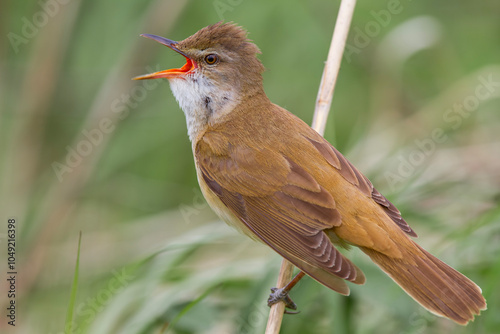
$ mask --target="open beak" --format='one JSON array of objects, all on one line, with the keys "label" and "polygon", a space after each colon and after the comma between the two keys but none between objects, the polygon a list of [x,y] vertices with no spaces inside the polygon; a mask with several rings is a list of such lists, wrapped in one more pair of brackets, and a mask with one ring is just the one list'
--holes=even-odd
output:
[{"label": "open beak", "polygon": [[176,46],[178,43],[169,39],[154,35],[148,34],[141,34],[140,36],[148,38],[158,42],[168,47],[178,53],[182,55],[186,58],[186,63],[183,67],[174,69],[170,69],[157,72],[140,76],[134,77],[133,80],[156,79],[161,78],[165,78],[169,79],[178,77],[184,75],[197,67],[196,63],[191,59],[183,52],[179,50]]}]

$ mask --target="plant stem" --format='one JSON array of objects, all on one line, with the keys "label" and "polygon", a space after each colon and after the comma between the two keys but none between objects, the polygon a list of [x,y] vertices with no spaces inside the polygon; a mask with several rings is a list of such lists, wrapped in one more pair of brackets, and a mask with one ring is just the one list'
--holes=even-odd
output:
[{"label": "plant stem", "polygon": [[[280,302],[272,305],[270,310],[269,317],[266,329],[266,334],[272,334],[279,333],[283,316],[285,309],[285,304],[282,302]],[[285,287],[290,280],[291,280],[293,271],[293,265],[289,262],[287,260],[283,259],[278,279],[277,286],[279,288]]]},{"label": "plant stem", "polygon": [[327,118],[329,113],[332,99],[342,58],[349,29],[356,2],[356,0],[342,0],[339,11],[326,63],[324,69],[317,97],[313,119],[311,127],[323,136],[324,134]]},{"label": "plant stem", "polygon": [[[323,136],[327,119],[331,105],[334,90],[350,26],[356,2],[356,0],[342,0],[337,18],[327,60],[325,64],[316,102],[314,115],[311,127]],[[282,301],[271,306],[265,334],[278,334],[280,330],[285,307]],[[277,287],[281,289],[292,279],[293,265],[284,258],[278,278]]]}]

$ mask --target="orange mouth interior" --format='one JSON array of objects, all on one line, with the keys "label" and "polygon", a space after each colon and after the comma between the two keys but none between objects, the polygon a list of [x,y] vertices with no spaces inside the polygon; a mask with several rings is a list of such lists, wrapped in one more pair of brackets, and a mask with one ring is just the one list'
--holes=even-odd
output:
[{"label": "orange mouth interior", "polygon": [[197,68],[197,66],[195,62],[186,56],[186,64],[179,68],[169,69],[140,76],[133,78],[133,80],[155,79],[164,78],[170,79],[179,77],[184,75]]}]

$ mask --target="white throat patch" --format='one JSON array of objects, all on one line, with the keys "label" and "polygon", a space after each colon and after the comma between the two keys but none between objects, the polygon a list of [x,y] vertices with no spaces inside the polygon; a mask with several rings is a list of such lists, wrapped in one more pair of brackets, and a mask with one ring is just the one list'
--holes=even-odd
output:
[{"label": "white throat patch", "polygon": [[199,73],[188,74],[185,78],[177,78],[169,80],[170,85],[172,92],[184,113],[185,113],[189,137],[192,142],[196,139],[200,131],[204,129],[208,123],[216,123],[218,119],[232,110],[238,104],[237,97],[238,95],[235,87],[224,89],[214,85],[209,79]]}]

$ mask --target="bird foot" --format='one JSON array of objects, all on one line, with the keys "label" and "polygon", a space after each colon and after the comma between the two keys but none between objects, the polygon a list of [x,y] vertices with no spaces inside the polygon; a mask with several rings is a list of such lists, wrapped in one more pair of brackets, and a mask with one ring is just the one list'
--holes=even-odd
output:
[{"label": "bird foot", "polygon": [[[289,292],[287,289],[283,288],[271,288],[271,294],[269,295],[268,302],[268,306],[271,307],[272,305],[277,303],[281,301],[284,302],[286,308],[294,310],[298,309],[296,305],[293,301],[289,296]],[[300,313],[300,311],[294,312],[286,310],[285,311],[286,314],[295,314]]]}]

